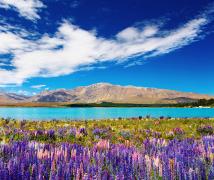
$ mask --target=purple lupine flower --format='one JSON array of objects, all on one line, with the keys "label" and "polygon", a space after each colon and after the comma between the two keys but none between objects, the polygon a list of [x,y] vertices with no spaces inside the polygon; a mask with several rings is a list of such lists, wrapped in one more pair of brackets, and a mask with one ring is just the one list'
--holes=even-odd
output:
[{"label": "purple lupine flower", "polygon": [[58,132],[59,137],[61,137],[65,136],[66,132],[66,128],[59,128],[57,134]]},{"label": "purple lupine flower", "polygon": [[76,128],[71,128],[68,133],[70,134],[68,135],[75,137],[76,135],[76,130],[77,132]]},{"label": "purple lupine flower", "polygon": [[47,136],[50,140],[55,140],[56,136],[55,135],[55,131],[52,129],[51,129],[46,132]]},{"label": "purple lupine flower", "polygon": [[80,128],[79,133],[85,136],[89,135],[88,134],[86,128]]},{"label": "purple lupine flower", "polygon": [[[213,171],[214,163],[213,155],[214,149],[214,136],[210,135],[197,140],[192,138],[182,139],[165,140],[160,138],[153,138],[151,137],[144,140],[142,146],[137,148],[133,145],[128,147],[123,144],[111,144],[109,140],[102,140],[90,147],[85,147],[77,144],[61,143],[54,144],[45,142],[45,144],[36,142],[21,141],[17,142],[13,141],[7,144],[0,144],[0,179],[54,179],[85,179],[132,179],[190,179],[213,179],[214,175]],[[45,133],[50,137],[55,136],[55,131],[51,130]],[[26,132],[18,130],[19,134]]]},{"label": "purple lupine flower", "polygon": [[103,131],[101,130],[103,129],[96,128],[93,130],[93,134],[96,135],[101,135]]},{"label": "purple lupine flower", "polygon": [[110,130],[108,129],[104,129],[96,128],[91,132],[96,136],[100,136],[105,134]]},{"label": "purple lupine flower", "polygon": [[40,136],[44,135],[44,131],[42,130],[38,130],[36,131],[35,132],[35,136]]},{"label": "purple lupine flower", "polygon": [[212,126],[208,125],[203,125],[205,126],[200,126],[197,128],[197,132],[198,132],[203,135],[209,135],[213,134],[214,130]]},{"label": "purple lupine flower", "polygon": [[152,133],[152,136],[156,138],[160,138],[162,135],[160,132],[156,132],[156,131]]}]

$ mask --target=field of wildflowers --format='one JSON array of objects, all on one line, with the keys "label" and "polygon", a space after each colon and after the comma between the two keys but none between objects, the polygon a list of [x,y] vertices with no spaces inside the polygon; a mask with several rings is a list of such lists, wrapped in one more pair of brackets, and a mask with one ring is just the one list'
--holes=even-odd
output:
[{"label": "field of wildflowers", "polygon": [[55,120],[47,121],[20,121],[9,119],[0,119],[0,179],[6,180],[11,179],[80,179],[86,180],[91,179],[143,179],[147,180],[154,179],[172,180],[177,179],[185,180],[202,179],[214,179],[214,119],[174,119],[162,117],[158,119],[144,118],[136,118],[111,120],[89,121],[59,121]]}]

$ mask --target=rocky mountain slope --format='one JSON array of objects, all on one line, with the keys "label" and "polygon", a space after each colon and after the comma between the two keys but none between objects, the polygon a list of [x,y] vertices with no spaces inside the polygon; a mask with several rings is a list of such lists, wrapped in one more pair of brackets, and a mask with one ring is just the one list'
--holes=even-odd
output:
[{"label": "rocky mountain slope", "polygon": [[13,93],[8,93],[0,92],[0,104],[7,103],[13,103],[22,101],[26,101],[29,97],[26,96]]},{"label": "rocky mountain slope", "polygon": [[114,85],[107,83],[98,83],[88,86],[84,86],[69,90],[61,89],[50,91],[44,91],[39,94],[28,99],[27,101],[34,102],[60,102],[83,103],[98,103],[102,102],[125,103],[136,103],[143,104],[164,103],[171,103],[188,102],[192,102],[198,99],[207,99],[214,98],[210,96],[191,93],[178,92],[176,91],[161,89],[130,86],[124,86]]}]

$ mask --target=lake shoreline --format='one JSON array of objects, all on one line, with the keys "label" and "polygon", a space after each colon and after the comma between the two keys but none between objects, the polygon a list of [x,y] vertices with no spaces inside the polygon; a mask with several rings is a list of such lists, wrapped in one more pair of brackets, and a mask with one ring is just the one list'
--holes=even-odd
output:
[{"label": "lake shoreline", "polygon": [[29,108],[27,107],[38,108],[44,107],[53,108],[82,108],[104,108],[143,108],[214,108],[214,106],[182,106],[178,104],[115,104],[109,105],[97,104],[91,103],[93,104],[77,104],[59,103],[20,103],[14,103],[12,104],[0,104],[0,108],[8,107],[12,107],[16,108],[18,107]]},{"label": "lake shoreline", "polygon": [[76,103],[72,104],[67,102],[22,102],[20,103],[0,103],[0,108],[3,107],[15,107],[13,108],[20,107],[32,107],[36,108],[36,107],[63,108],[67,107],[70,108],[94,108],[98,107],[105,108],[109,107],[110,108],[152,108],[214,108],[214,106],[195,106],[180,104],[141,104],[123,103],[111,103],[107,102],[99,103]]},{"label": "lake shoreline", "polygon": [[17,107],[0,107],[0,116],[5,118],[10,117],[14,119],[30,119],[37,120],[60,119],[76,120],[99,119],[112,119],[120,117],[122,118],[143,117],[148,117],[146,116],[157,118],[161,117],[184,118],[201,118],[214,117],[214,108],[199,108],[177,107],[74,107]]}]

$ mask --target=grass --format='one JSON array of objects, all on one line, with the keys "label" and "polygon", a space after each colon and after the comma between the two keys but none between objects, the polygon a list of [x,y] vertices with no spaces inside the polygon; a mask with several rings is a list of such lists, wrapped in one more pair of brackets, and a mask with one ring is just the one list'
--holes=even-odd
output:
[{"label": "grass", "polygon": [[[49,142],[53,143],[64,142],[75,143],[83,145],[92,145],[97,142],[101,139],[106,139],[115,144],[120,143],[129,143],[137,146],[141,145],[143,140],[147,138],[162,138],[168,140],[176,138],[179,139],[190,138],[199,139],[203,135],[212,134],[212,127],[214,127],[214,119],[206,118],[208,119],[169,119],[163,118],[159,119],[143,118],[133,118],[131,119],[103,120],[81,121],[59,121],[55,120],[49,121],[22,121],[3,119],[0,120],[0,141],[4,141],[8,142],[11,140],[22,140],[25,138],[41,142]],[[54,132],[54,138],[49,138],[47,132],[51,130],[55,131]],[[203,127],[210,126],[211,128],[211,132],[203,131]],[[70,135],[69,133],[73,128],[75,131],[75,136]],[[43,131],[42,135],[34,135],[38,130]],[[86,133],[80,133],[81,129],[85,129]],[[199,130],[202,126],[202,132]],[[58,131],[63,131],[61,133]]]}]

